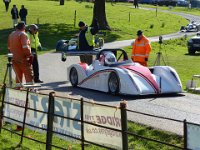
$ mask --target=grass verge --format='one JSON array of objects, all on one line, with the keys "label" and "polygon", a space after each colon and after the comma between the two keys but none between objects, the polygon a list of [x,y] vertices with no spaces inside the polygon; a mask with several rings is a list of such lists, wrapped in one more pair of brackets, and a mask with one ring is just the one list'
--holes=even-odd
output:
[{"label": "grass verge", "polygon": [[[134,133],[138,134],[138,135],[146,137],[151,138],[165,142],[177,145],[182,147],[183,145],[183,138],[174,134],[173,134],[159,130],[135,123],[129,122],[128,127],[128,131]],[[20,148],[16,148],[20,140],[19,136],[18,136],[14,134],[10,134],[8,131],[2,130],[2,132],[0,135],[0,140],[1,150],[41,150],[45,149],[45,145],[37,143],[33,141],[24,138],[22,147]],[[154,149],[165,150],[175,150],[175,148],[173,148],[153,142],[149,142],[149,141],[131,136],[129,136],[129,147],[130,149],[141,150],[150,150]],[[80,144],[73,144],[63,140],[56,137],[54,137],[53,140],[53,144],[62,147],[66,149],[68,148],[70,149],[77,150],[81,149],[81,148]],[[43,134],[26,129],[25,132],[25,136],[45,142],[46,136],[46,134]],[[86,143],[85,149],[88,150],[102,150],[105,148],[101,148],[96,146],[88,145]],[[6,125],[5,127],[9,129],[15,129],[15,125]]]}]

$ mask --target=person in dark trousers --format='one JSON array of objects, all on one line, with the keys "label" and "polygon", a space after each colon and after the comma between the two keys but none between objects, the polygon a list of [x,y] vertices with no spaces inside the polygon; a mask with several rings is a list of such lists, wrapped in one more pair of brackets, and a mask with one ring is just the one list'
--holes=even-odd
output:
[{"label": "person in dark trousers", "polygon": [[21,21],[24,21],[26,25],[26,17],[28,13],[27,9],[23,6],[25,5],[22,5],[20,10],[19,14]]},{"label": "person in dark trousers", "polygon": [[19,15],[18,14],[18,10],[16,6],[17,5],[13,5],[13,8],[11,9],[11,13],[13,21],[13,26],[15,29],[16,24],[17,26]]},{"label": "person in dark trousers", "polygon": [[[94,35],[98,32],[99,28],[98,24],[96,19],[95,19],[93,27],[90,27],[88,26],[82,21],[79,22],[80,31],[78,39],[78,49],[84,51],[88,51],[93,50],[94,46]],[[93,59],[92,55],[81,55],[80,58],[81,63],[87,63],[88,65],[92,64]]]},{"label": "person in dark trousers", "polygon": [[134,0],[133,5],[134,3],[135,8],[138,8],[138,0]]},{"label": "person in dark trousers", "polygon": [[33,65],[34,81],[36,83],[42,83],[44,82],[40,80],[39,77],[39,66],[37,52],[39,50],[41,50],[42,46],[41,48],[41,44],[39,40],[38,33],[38,26],[34,24],[31,24],[27,33],[29,40],[30,40],[31,50],[33,57],[33,62],[32,67]]},{"label": "person in dark trousers", "polygon": [[7,12],[9,8],[9,3],[12,1],[8,0],[3,0],[5,4],[6,12]]}]

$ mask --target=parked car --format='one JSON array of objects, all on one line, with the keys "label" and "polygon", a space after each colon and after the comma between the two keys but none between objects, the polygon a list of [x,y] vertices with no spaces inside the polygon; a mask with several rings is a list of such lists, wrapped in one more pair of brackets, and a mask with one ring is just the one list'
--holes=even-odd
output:
[{"label": "parked car", "polygon": [[[178,93],[182,93],[182,85],[178,75],[172,67],[168,66],[155,66],[150,68],[143,66],[138,63],[134,63],[132,60],[128,59],[127,53],[121,49],[103,49],[97,53],[96,58],[91,65],[84,63],[79,63],[71,65],[67,70],[68,74],[68,78],[71,83],[73,87],[78,87],[106,92],[113,94],[136,95],[147,95],[152,94],[159,95],[157,94]],[[78,50],[76,54],[79,54]]]},{"label": "parked car", "polygon": [[189,6],[189,2],[185,0],[176,0],[177,4],[176,2],[176,6],[187,7]]},{"label": "parked car", "polygon": [[181,25],[181,29],[179,30],[184,31],[190,32],[191,31],[197,32],[200,31],[200,23],[198,23],[194,21],[190,22],[186,27],[182,26]]},{"label": "parked car", "polygon": [[153,0],[139,0],[139,3],[144,4],[152,4],[153,2]]},{"label": "parked car", "polygon": [[195,54],[196,51],[200,51],[200,32],[198,32],[197,35],[189,39],[188,42],[187,46],[188,48],[188,53],[191,54]]},{"label": "parked car", "polygon": [[176,2],[177,4],[176,0],[152,0],[152,4],[156,5],[156,4],[160,6],[176,6]]}]

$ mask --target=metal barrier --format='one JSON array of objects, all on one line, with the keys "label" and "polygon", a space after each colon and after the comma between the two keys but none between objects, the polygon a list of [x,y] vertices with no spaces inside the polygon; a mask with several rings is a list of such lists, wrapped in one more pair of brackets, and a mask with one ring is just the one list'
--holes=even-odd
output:
[{"label": "metal barrier", "polygon": [[[0,134],[2,129],[9,131],[21,137],[19,144],[20,147],[23,142],[23,138],[27,138],[36,142],[46,145],[46,150],[50,150],[54,147],[60,149],[65,149],[65,148],[52,144],[52,138],[54,134],[64,137],[76,140],[76,141],[80,141],[81,145],[81,149],[84,150],[85,146],[85,143],[87,143],[108,149],[119,149],[128,150],[128,136],[134,136],[146,140],[162,144],[171,147],[179,149],[189,150],[187,147],[187,129],[186,120],[183,121],[154,115],[144,113],[126,109],[126,101],[122,101],[119,108],[112,106],[85,101],[82,99],[77,99],[67,98],[69,101],[61,101],[65,103],[65,107],[67,111],[73,113],[72,110],[69,110],[69,107],[75,107],[78,112],[73,118],[69,114],[65,116],[65,115],[57,110],[61,105],[58,100],[66,98],[66,97],[61,97],[55,96],[54,92],[49,93],[49,95],[41,94],[37,95],[50,97],[45,102],[45,108],[47,103],[49,108],[43,111],[39,109],[32,108],[30,107],[29,94],[32,94],[28,88],[26,91],[26,97],[25,104],[21,105],[16,104],[5,100],[6,92],[9,88],[7,88],[4,84],[3,89],[2,104],[0,120]],[[182,147],[161,141],[154,139],[142,136],[128,131],[127,125],[128,123],[127,113],[136,113],[147,116],[152,117],[183,123],[184,127],[184,147]],[[76,136],[69,132],[68,134],[64,133],[55,130],[55,119],[59,120],[58,119],[59,117],[62,123],[67,119],[69,125],[71,120],[73,124],[80,126],[80,136]],[[118,148],[114,145],[110,146],[110,145],[100,143],[90,139],[88,134],[97,133],[100,135],[109,133],[111,136],[116,135],[116,137],[121,143]],[[46,126],[40,127],[27,122],[27,112],[29,111],[38,112],[43,114],[43,119],[46,114],[47,118]],[[32,128],[41,130],[46,132],[46,142],[44,142],[34,139],[28,137],[24,135],[25,126]],[[6,109],[4,105],[24,109],[23,120],[24,121],[20,121],[16,118],[9,117],[3,113]],[[96,116],[96,119],[94,119],[94,116],[87,116],[87,107],[92,109],[90,111],[93,113],[94,110],[100,110],[103,108],[107,110],[112,110],[111,113],[115,110],[116,114],[114,112],[114,117],[106,117],[109,123],[105,125],[105,117],[101,116]],[[18,124],[21,123],[22,125],[22,134],[18,133],[3,127],[2,124],[3,119],[9,120]],[[121,120],[119,122],[118,116],[115,115],[119,115]],[[66,105],[69,104],[69,106]]]},{"label": "metal barrier", "polygon": [[186,144],[185,143],[187,143],[186,128],[185,129],[186,120],[181,121],[183,120],[174,119],[166,117],[159,116],[145,113],[131,110],[127,109],[127,112],[134,113],[146,116],[157,118],[167,120],[176,122],[183,123],[184,138],[184,147],[182,147],[172,144],[161,141],[154,139],[138,135],[138,134],[127,132],[128,135],[134,136],[139,138],[142,139],[158,143],[168,146],[173,148],[187,150],[191,150],[189,149],[188,149]]},{"label": "metal barrier", "polygon": [[[72,138],[81,142],[81,146],[83,150],[86,142],[87,143],[102,147],[108,149],[117,149],[115,148],[114,148],[99,144],[85,139],[84,126],[88,124],[89,125],[95,126],[100,128],[104,128],[104,129],[116,131],[121,133],[122,131],[114,128],[108,127],[94,123],[89,121],[85,121],[83,116],[84,112],[83,106],[84,108],[85,103],[88,103],[92,105],[97,105],[105,107],[112,108],[116,109],[116,107],[108,106],[101,104],[96,104],[92,102],[87,102],[82,99],[81,100],[77,99],[69,99],[72,101],[76,101],[80,103],[80,115],[81,115],[79,119],[75,118],[68,117],[63,115],[56,114],[55,111],[55,104],[54,106],[55,100],[55,93],[49,93],[48,108],[48,112],[39,110],[29,107],[29,94],[31,93],[29,89],[25,90],[26,94],[25,106],[20,105],[12,103],[12,102],[5,101],[6,87],[5,85],[3,88],[4,93],[2,99],[1,118],[0,122],[2,122],[4,118],[8,121],[9,120],[18,124],[21,123],[22,125],[22,132],[21,134],[8,129],[3,127],[1,123],[0,130],[3,129],[13,133],[20,136],[20,141],[18,146],[21,146],[24,138],[27,138],[36,142],[46,145],[46,149],[51,150],[53,146],[54,147],[60,149],[66,149],[55,144],[54,146],[52,143],[52,138],[53,134],[59,134],[59,135],[67,137]],[[60,133],[56,131],[53,130],[53,124],[55,117],[57,117],[78,122],[81,124],[81,134],[80,138],[76,137],[66,134]],[[27,111],[31,111],[43,113],[43,114],[47,115],[47,128],[39,127],[26,122],[26,119]],[[29,127],[33,127],[33,128],[46,131],[46,142],[44,142],[34,139],[28,137],[24,135],[24,132],[25,126]],[[13,117],[9,117],[4,114],[5,105],[7,105],[18,108],[23,109],[24,109],[23,121],[18,120]],[[64,98],[62,97],[57,97],[60,98]],[[15,90],[18,91],[20,90]]]}]

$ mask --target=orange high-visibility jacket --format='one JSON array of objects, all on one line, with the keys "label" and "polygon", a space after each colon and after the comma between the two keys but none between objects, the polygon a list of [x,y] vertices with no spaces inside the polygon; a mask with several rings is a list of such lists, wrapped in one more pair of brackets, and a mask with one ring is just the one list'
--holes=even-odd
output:
[{"label": "orange high-visibility jacket", "polygon": [[31,53],[30,42],[27,35],[24,31],[17,30],[13,32],[9,35],[8,42],[8,48],[11,53],[13,53],[13,60],[19,62],[17,63],[22,63],[27,60],[27,58],[31,57],[32,54]]},{"label": "orange high-visibility jacket", "polygon": [[30,42],[26,33],[25,32],[25,31],[16,30],[9,35],[8,42],[8,48],[11,53],[13,53],[13,68],[16,74],[16,86],[20,86],[22,82],[23,76],[24,75],[26,82],[27,83],[31,83],[33,82],[33,78],[32,67],[30,63],[28,61],[32,55],[31,53]]},{"label": "orange high-visibility jacket", "polygon": [[138,40],[138,37],[135,41],[132,48],[132,60],[135,62],[143,63],[145,62],[145,58],[148,58],[150,53],[151,49],[150,41],[144,36],[143,35],[142,39]]}]

